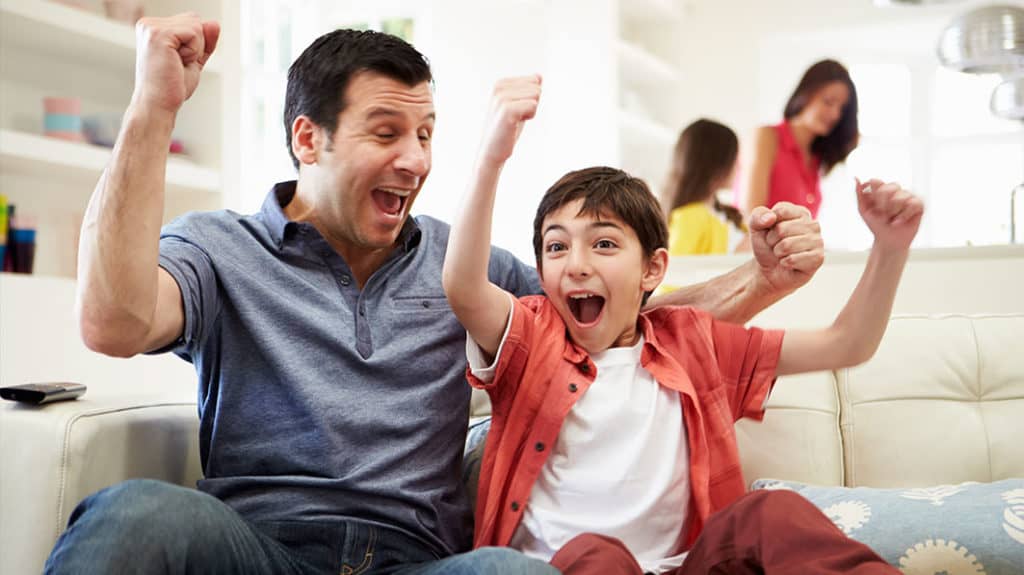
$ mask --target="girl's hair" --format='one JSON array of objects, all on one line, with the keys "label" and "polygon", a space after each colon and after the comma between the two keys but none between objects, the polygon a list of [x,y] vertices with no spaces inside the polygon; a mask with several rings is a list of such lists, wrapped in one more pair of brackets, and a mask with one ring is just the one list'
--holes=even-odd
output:
[{"label": "girl's hair", "polygon": [[824,174],[828,174],[835,165],[842,163],[856,147],[859,139],[858,120],[858,102],[856,89],[847,69],[836,60],[826,59],[813,64],[805,73],[788,101],[784,110],[784,118],[788,120],[798,115],[820,89],[833,82],[841,82],[848,88],[849,98],[837,123],[828,135],[816,137],[811,146],[812,153],[819,158]]},{"label": "girl's hair", "polygon": [[[736,134],[726,125],[707,119],[699,119],[685,128],[679,136],[674,150],[672,166],[662,200],[666,220],[675,208],[694,202],[703,202],[716,193],[714,186],[733,171],[738,154],[738,140]],[[715,195],[713,207],[738,228],[743,229],[743,217],[735,207],[720,203]]]}]

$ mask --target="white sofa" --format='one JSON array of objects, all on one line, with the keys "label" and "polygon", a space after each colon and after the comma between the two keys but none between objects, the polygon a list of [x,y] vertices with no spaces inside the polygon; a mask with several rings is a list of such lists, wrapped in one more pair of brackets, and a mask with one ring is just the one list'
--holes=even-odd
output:
[{"label": "white sofa", "polygon": [[907,316],[892,318],[879,350],[869,362],[855,368],[782,378],[775,385],[763,423],[743,420],[737,424],[744,475],[749,480],[768,477],[824,485],[888,487],[914,487],[970,481],[989,482],[1024,475],[1024,314],[988,315]]},{"label": "white sofa", "polygon": [[[878,353],[869,363],[853,369],[781,379],[769,401],[764,423],[743,422],[737,425],[746,479],[770,478],[830,486],[923,487],[972,481],[987,482],[1024,475],[1024,299],[1017,295],[996,302],[1019,313],[900,317],[893,320]],[[0,460],[0,570],[5,574],[38,573],[74,506],[89,493],[129,477],[153,477],[192,487],[200,476],[194,375],[189,365],[171,356],[117,361],[88,354],[78,340],[71,309],[73,282],[27,283],[0,273],[0,384],[11,385],[26,379],[76,379],[90,386],[81,399],[35,408],[0,401],[0,436],[5,454]],[[40,311],[27,311],[17,305],[31,291],[50,306],[43,330],[38,327]],[[996,300],[981,298],[982,307]],[[828,282],[828,270],[818,273]]]}]

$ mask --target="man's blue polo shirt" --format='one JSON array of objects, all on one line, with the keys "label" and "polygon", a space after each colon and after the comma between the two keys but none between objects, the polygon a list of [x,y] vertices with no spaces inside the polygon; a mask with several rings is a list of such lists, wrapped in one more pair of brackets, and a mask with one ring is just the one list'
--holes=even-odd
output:
[{"label": "man's blue polo shirt", "polygon": [[[472,512],[461,481],[461,464],[471,391],[465,380],[465,332],[449,308],[440,280],[449,231],[448,224],[423,216],[408,219],[392,255],[359,290],[348,266],[311,224],[288,221],[282,211],[295,193],[295,182],[275,185],[258,214],[243,216],[227,211],[188,214],[165,226],[160,239],[160,265],[176,279],[184,298],[184,336],[169,349],[195,365],[199,380],[200,451],[205,476],[198,488],[221,499],[251,522],[356,520],[398,528],[420,539],[441,556],[468,548],[472,538]],[[518,296],[540,292],[535,271],[504,250],[492,249],[490,280]]]}]

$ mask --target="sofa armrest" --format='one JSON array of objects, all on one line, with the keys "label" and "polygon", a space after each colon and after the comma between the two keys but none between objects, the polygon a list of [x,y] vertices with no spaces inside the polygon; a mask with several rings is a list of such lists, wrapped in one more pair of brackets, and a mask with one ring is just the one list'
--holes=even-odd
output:
[{"label": "sofa armrest", "polygon": [[0,462],[0,556],[4,557],[4,568],[18,573],[41,572],[43,564],[58,536],[65,528],[69,515],[81,500],[95,491],[129,478],[153,478],[193,487],[201,475],[198,446],[198,421],[196,403],[182,398],[180,393],[131,397],[87,392],[82,399],[41,406],[31,406],[4,402],[0,409],[0,437],[4,454]]}]

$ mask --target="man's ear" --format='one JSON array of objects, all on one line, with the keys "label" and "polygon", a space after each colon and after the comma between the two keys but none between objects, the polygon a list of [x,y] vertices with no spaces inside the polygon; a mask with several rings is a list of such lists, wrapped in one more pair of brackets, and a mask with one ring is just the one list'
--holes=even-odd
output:
[{"label": "man's ear", "polygon": [[293,153],[301,164],[313,164],[317,162],[320,150],[323,144],[324,130],[305,115],[300,115],[292,122],[292,137],[291,144]]},{"label": "man's ear", "polygon": [[646,265],[641,281],[642,292],[650,292],[656,289],[661,283],[666,275],[669,259],[668,251],[664,248],[658,248],[651,256]]}]

